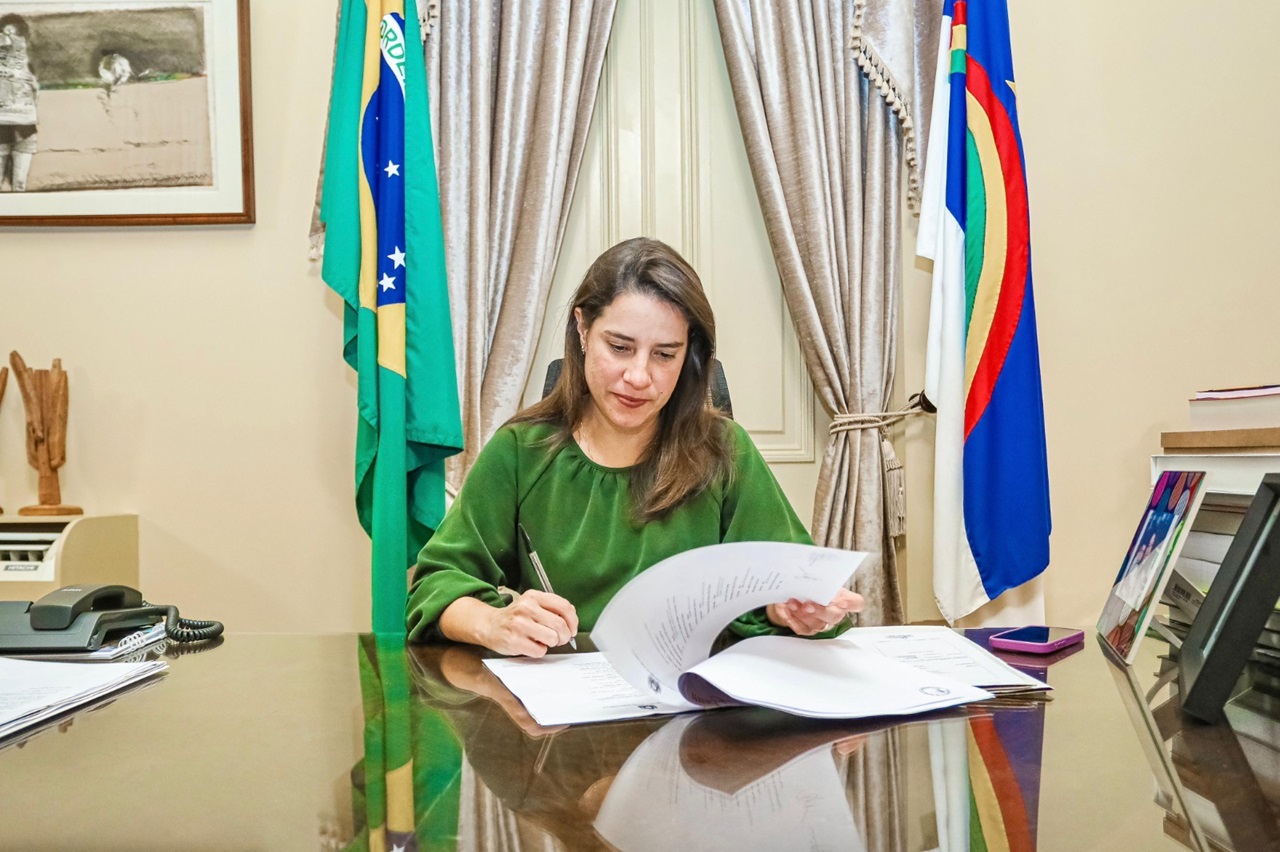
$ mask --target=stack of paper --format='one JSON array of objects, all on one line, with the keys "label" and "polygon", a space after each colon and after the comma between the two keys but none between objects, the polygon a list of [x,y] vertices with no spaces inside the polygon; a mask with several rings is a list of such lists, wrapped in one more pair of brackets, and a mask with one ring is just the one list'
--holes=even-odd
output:
[{"label": "stack of paper", "polygon": [[815,640],[776,636],[748,639],[695,666],[679,678],[681,699],[662,701],[632,685],[599,653],[552,655],[537,660],[524,658],[485,660],[485,664],[513,692],[540,725],[576,724],[675,713],[720,706],[754,704],[805,716],[824,718],[864,718],[922,713],[1003,694],[1050,690],[1049,685],[1019,671],[948,627],[919,626],[856,628],[835,640]]},{"label": "stack of paper", "polygon": [[814,640],[795,637],[763,636],[747,639],[693,667],[680,678],[681,693],[699,707],[745,704],[767,707],[802,716],[845,719],[918,714],[993,697],[990,693],[946,675],[928,672],[839,640]]},{"label": "stack of paper", "polygon": [[111,693],[159,674],[168,667],[164,660],[136,663],[76,663],[17,660],[0,657],[0,741],[27,728],[35,727],[61,714],[92,703]]},{"label": "stack of paper", "polygon": [[941,675],[999,694],[1050,690],[1048,684],[1017,670],[956,631],[944,626],[867,627],[850,630],[841,639],[931,674]]},{"label": "stack of paper", "polygon": [[864,553],[777,542],[752,542],[715,545],[688,551],[661,562],[629,581],[610,601],[591,634],[600,654],[553,655],[538,659],[485,660],[485,665],[518,697],[539,724],[547,726],[677,713],[722,706],[757,705],[817,718],[862,718],[923,713],[993,697],[993,691],[1047,690],[1048,686],[1006,665],[984,649],[947,628],[857,628],[839,639],[815,640],[783,636],[756,636],[710,657],[711,642],[736,615],[776,600],[830,601],[864,561]]},{"label": "stack of paper", "polygon": [[157,655],[164,652],[166,645],[167,630],[164,620],[155,624],[124,635],[113,641],[104,642],[99,648],[89,651],[57,651],[22,653],[5,653],[4,656],[20,659],[71,661],[110,661],[133,662],[146,660],[148,653],[153,652]]}]

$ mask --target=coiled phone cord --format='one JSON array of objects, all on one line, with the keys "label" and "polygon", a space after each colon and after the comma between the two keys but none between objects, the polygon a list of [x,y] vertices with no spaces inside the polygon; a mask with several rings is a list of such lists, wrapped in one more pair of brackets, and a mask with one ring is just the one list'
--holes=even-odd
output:
[{"label": "coiled phone cord", "polygon": [[173,642],[182,643],[202,642],[217,638],[223,633],[224,627],[221,622],[180,618],[177,607],[170,605],[153,605],[144,600],[142,609],[138,610],[138,614],[149,614],[164,615],[166,624],[166,637]]}]

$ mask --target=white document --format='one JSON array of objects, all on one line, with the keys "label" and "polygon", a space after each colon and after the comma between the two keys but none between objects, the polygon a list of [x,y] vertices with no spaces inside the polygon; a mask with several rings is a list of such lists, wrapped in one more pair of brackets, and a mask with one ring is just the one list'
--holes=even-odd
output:
[{"label": "white document", "polygon": [[860,718],[917,714],[993,697],[990,692],[944,675],[932,674],[841,639],[813,640],[796,637],[764,636],[745,640],[698,664],[678,679],[678,700],[661,702],[633,688],[613,670],[606,658],[597,653],[550,655],[540,659],[517,658],[486,660],[484,664],[517,696],[540,726],[595,722],[683,712],[740,704],[755,705],[815,718]]},{"label": "white document", "polygon": [[662,704],[639,692],[617,673],[601,653],[553,654],[539,659],[525,658],[485,659],[484,663],[521,702],[539,725],[547,726],[606,721],[700,709],[686,702],[673,706]]},{"label": "white document", "polygon": [[870,627],[854,628],[841,635],[838,640],[877,652],[886,657],[932,674],[942,675],[973,686],[997,691],[1048,690],[1048,685],[1014,668],[959,633],[945,626],[908,626],[904,627]]},{"label": "white document", "polygon": [[[845,786],[835,762],[830,742],[809,750],[737,789],[725,790],[699,782],[686,771],[681,753],[682,740],[697,717],[687,717],[669,722],[643,742],[628,759],[611,786],[594,823],[595,830],[620,852],[641,852],[672,847],[674,838],[679,838],[681,848],[731,852],[746,849],[802,849],[856,852],[865,848],[845,794]],[[635,819],[638,811],[661,812],[661,819]]]},{"label": "white document", "polygon": [[129,662],[141,662],[146,660],[149,652],[162,653],[166,647],[167,630],[165,621],[161,620],[150,627],[140,628],[134,632],[126,634],[117,640],[105,642],[97,649],[89,651],[61,651],[22,653],[14,653],[5,655],[18,659],[43,660],[66,662],[100,661]]},{"label": "white document", "polygon": [[91,663],[41,662],[0,657],[0,739],[65,712],[90,703],[110,693],[150,677],[167,669],[167,662],[160,660],[141,663]]},{"label": "white document", "polygon": [[[489,660],[485,662],[541,725],[571,724],[680,712],[733,704],[752,704],[818,718],[859,718],[920,713],[993,697],[973,681],[897,661],[885,654],[848,641],[769,636],[746,639],[708,660],[714,639],[738,614],[790,598],[828,603],[862,563],[867,554],[795,544],[762,542],[725,544],[691,550],[659,563],[630,581],[607,605],[591,635],[601,654],[552,655],[539,659]],[[989,676],[985,661],[974,655],[984,679],[1027,686],[1034,682],[974,646],[995,665],[999,676]],[[952,661],[951,666],[972,676],[952,659],[960,656],[941,639],[927,643],[918,635],[914,655]]]},{"label": "white document", "polygon": [[799,715],[820,718],[861,718],[921,713],[993,697],[989,692],[948,676],[926,672],[840,639],[813,640],[796,637],[766,636],[744,640],[694,667],[682,680],[686,695],[702,694],[701,680],[741,703],[768,707]]},{"label": "white document", "polygon": [[735,618],[751,610],[794,598],[828,604],[864,561],[866,553],[780,542],[746,542],[721,544],[689,550],[658,563],[631,580],[609,601],[590,636],[621,676],[655,701],[687,710],[678,688],[678,676],[708,657],[715,638]]}]

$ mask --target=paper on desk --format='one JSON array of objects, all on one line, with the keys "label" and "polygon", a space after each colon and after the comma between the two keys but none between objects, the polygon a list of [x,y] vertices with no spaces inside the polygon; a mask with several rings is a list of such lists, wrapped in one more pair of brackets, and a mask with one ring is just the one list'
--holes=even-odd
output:
[{"label": "paper on desk", "polygon": [[693,549],[661,561],[628,582],[606,605],[590,637],[621,676],[652,699],[672,705],[684,704],[677,685],[680,674],[708,657],[715,638],[735,618],[751,610],[793,598],[828,603],[864,561],[866,553],[779,542],[739,542]]},{"label": "paper on desk", "polygon": [[148,627],[140,628],[113,641],[107,642],[95,650],[87,651],[57,651],[5,654],[16,659],[71,661],[81,662],[98,660],[105,661],[138,662],[145,660],[147,651],[154,651],[158,654],[164,651],[167,634],[166,622],[162,620]]},{"label": "paper on desk", "polygon": [[795,637],[767,636],[747,639],[694,666],[680,681],[686,695],[706,694],[700,680],[739,702],[767,707],[814,718],[863,718],[922,713],[993,697],[989,692],[947,676],[925,672],[840,639],[814,640]]},{"label": "paper on desk", "polygon": [[982,647],[946,626],[898,626],[894,627],[855,627],[839,637],[839,641],[848,642],[929,673],[941,675],[978,687],[997,692],[1049,690],[1048,684],[1015,669]]},{"label": "paper on desk", "polygon": [[539,725],[548,726],[619,720],[699,709],[683,700],[676,704],[665,704],[639,692],[617,673],[601,653],[555,654],[538,659],[522,658],[486,659],[484,663],[521,702]]},{"label": "paper on desk", "polygon": [[141,681],[166,669],[168,664],[161,660],[138,663],[82,663],[18,660],[0,657],[0,739],[60,714],[97,700],[107,694]]}]

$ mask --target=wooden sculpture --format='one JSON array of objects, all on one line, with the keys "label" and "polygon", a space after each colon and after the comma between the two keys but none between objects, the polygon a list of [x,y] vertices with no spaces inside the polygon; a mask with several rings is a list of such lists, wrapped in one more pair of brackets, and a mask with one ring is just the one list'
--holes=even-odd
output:
[{"label": "wooden sculpture", "polygon": [[83,514],[81,508],[62,504],[57,471],[65,462],[65,444],[68,408],[68,389],[67,374],[61,369],[60,359],[54,359],[51,370],[31,370],[15,350],[10,356],[10,361],[25,407],[27,427],[27,454],[29,463],[39,474],[38,505],[19,508],[19,514],[45,516]]}]

